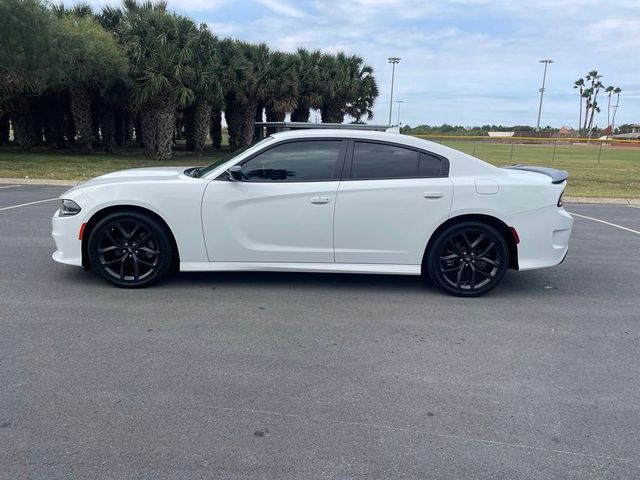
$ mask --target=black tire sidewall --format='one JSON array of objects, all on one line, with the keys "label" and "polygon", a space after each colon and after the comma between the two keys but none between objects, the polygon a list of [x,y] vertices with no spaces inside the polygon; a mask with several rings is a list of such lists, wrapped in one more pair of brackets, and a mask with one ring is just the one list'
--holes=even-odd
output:
[{"label": "black tire sidewall", "polygon": [[[453,295],[463,297],[475,297],[483,295],[497,286],[505,274],[508,268],[509,253],[507,244],[501,233],[492,226],[482,222],[476,221],[467,221],[452,225],[441,232],[431,247],[427,259],[427,270],[430,277],[437,286],[446,292]],[[465,230],[476,230],[488,233],[495,238],[501,259],[499,269],[494,278],[485,286],[476,290],[464,290],[453,287],[445,281],[439,265],[440,253],[445,243],[450,237],[456,233]]]},{"label": "black tire sidewall", "polygon": [[[109,214],[100,220],[91,230],[87,245],[87,251],[91,265],[96,274],[110,283],[118,287],[125,288],[140,288],[148,286],[158,282],[166,276],[171,266],[172,258],[172,245],[165,228],[156,220],[145,214],[133,211],[122,211]],[[118,221],[131,220],[143,223],[153,233],[154,238],[157,242],[160,255],[159,263],[154,272],[148,277],[143,280],[135,282],[129,281],[123,281],[115,278],[105,271],[99,260],[97,250],[97,242],[103,230],[110,224]]]}]

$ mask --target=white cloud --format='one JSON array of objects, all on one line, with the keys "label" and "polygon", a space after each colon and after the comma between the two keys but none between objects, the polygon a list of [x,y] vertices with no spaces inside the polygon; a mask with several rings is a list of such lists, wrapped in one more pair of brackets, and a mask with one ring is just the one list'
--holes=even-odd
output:
[{"label": "white cloud", "polygon": [[266,7],[273,12],[277,14],[283,15],[289,17],[297,18],[301,18],[305,17],[305,13],[297,8],[287,3],[282,0],[255,0],[260,4]]}]

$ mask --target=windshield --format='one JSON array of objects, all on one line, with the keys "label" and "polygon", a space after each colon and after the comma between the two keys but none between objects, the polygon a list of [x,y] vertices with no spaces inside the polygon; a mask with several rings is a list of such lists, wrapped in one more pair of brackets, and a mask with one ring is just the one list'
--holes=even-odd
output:
[{"label": "windshield", "polygon": [[200,178],[227,162],[247,151],[254,148],[259,146],[273,139],[273,137],[269,136],[251,145],[235,151],[229,152],[208,166],[200,169],[197,172],[194,176]]}]

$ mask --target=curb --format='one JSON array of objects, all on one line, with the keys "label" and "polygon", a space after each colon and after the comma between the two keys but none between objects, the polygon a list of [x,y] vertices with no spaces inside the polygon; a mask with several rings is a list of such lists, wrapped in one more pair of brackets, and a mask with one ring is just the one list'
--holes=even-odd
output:
[{"label": "curb", "polygon": [[640,199],[611,198],[603,197],[602,198],[596,197],[563,197],[563,203],[586,204],[604,204],[625,205],[629,205],[640,206]]},{"label": "curb", "polygon": [[[602,204],[629,205],[640,206],[640,199],[635,199],[596,197],[564,197],[563,200],[566,203],[589,204]],[[66,180],[44,179],[7,178],[0,178],[0,184],[31,185],[69,186],[75,186],[84,182],[80,180]]]},{"label": "curb", "polygon": [[39,185],[62,186],[74,186],[78,185],[84,181],[76,180],[66,180],[44,179],[13,178],[0,178],[0,184],[30,185]]}]

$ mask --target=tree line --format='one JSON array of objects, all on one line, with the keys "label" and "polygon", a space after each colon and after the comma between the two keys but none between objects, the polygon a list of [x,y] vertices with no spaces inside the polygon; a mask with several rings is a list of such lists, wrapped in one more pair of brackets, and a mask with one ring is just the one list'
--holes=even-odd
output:
[{"label": "tree line", "polygon": [[8,141],[10,124],[17,144],[27,149],[40,143],[59,149],[74,143],[87,152],[97,149],[108,151],[136,140],[148,154],[158,159],[170,159],[175,135],[183,135],[190,150],[201,152],[209,135],[215,148],[220,148],[222,137],[222,113],[226,120],[230,147],[237,150],[252,143],[256,121],[284,121],[288,113],[294,122],[309,122],[310,109],[319,109],[324,123],[342,122],[347,115],[357,120],[373,118],[372,106],[379,93],[373,70],[361,57],[340,52],[335,54],[299,49],[293,53],[272,50],[265,43],[253,44],[228,38],[220,39],[204,24],[199,25],[189,18],[169,11],[165,2],[125,0],[120,8],[108,6],[97,12],[82,4],[69,8],[59,5],[50,6],[41,0],[1,0],[0,5],[0,143]]}]

